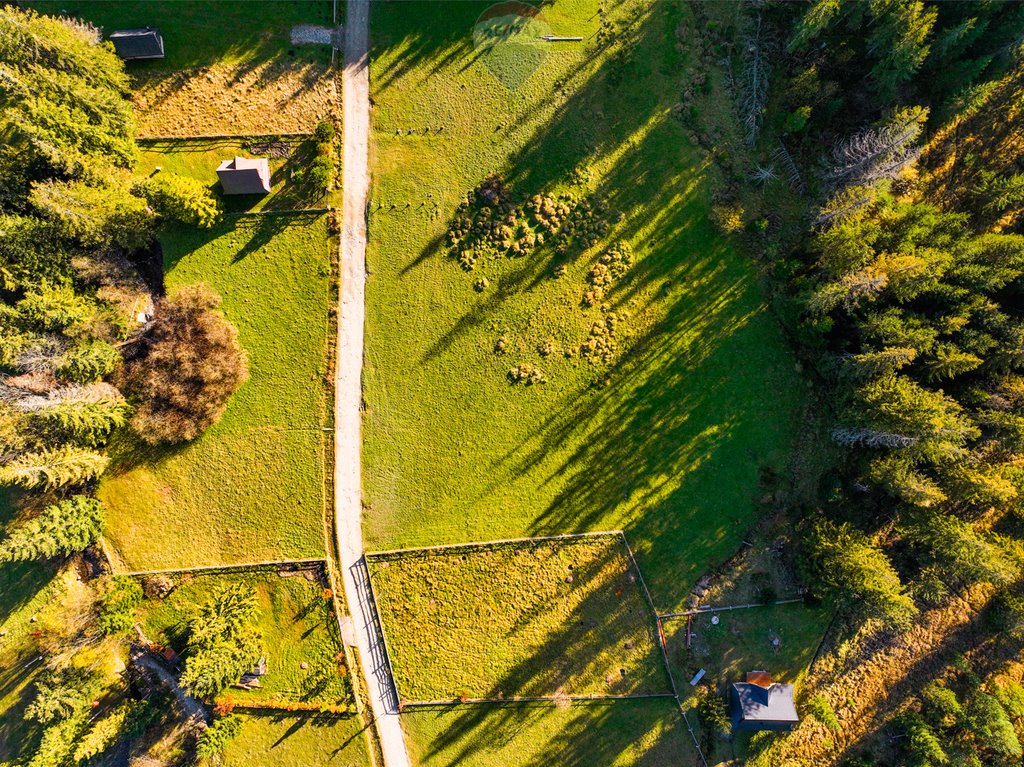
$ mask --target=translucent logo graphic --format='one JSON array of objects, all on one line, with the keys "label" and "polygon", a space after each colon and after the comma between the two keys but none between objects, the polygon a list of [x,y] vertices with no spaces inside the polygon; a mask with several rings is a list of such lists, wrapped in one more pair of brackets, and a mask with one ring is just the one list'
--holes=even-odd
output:
[{"label": "translucent logo graphic", "polygon": [[542,63],[554,34],[539,9],[522,2],[502,2],[488,8],[477,20],[473,29],[474,50],[487,68],[507,89],[514,90],[522,86]]}]

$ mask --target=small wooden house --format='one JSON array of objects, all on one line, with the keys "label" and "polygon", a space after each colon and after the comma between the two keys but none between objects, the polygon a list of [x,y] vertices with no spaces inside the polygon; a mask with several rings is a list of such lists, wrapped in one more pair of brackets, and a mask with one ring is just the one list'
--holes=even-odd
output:
[{"label": "small wooden house", "polygon": [[773,682],[770,673],[763,671],[752,671],[747,674],[745,682],[733,684],[731,693],[730,710],[734,730],[761,731],[765,730],[778,731],[791,731],[799,721],[794,701],[794,685]]},{"label": "small wooden house", "polygon": [[246,158],[237,156],[221,163],[216,172],[226,195],[249,194],[265,194],[271,192],[271,182],[269,164],[267,158]]}]

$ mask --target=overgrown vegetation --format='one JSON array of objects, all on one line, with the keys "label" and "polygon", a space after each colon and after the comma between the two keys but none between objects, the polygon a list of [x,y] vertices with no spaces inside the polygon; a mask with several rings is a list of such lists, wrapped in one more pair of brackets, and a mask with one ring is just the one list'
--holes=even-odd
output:
[{"label": "overgrown vegetation", "polygon": [[[829,437],[838,451],[833,484],[799,512],[807,581],[841,611],[828,663],[834,675],[857,673],[858,664],[900,657],[899,643],[921,653],[913,638],[964,599],[980,609],[990,596],[1015,592],[1021,562],[1020,491],[1021,362],[1024,237],[1020,228],[1019,164],[1021,49],[1024,14],[1017,4],[822,1],[803,5],[772,3],[746,9],[717,36],[723,41],[767,37],[782,43],[771,52],[771,86],[762,111],[762,130],[744,151],[737,139],[717,161],[733,179],[718,194],[741,217],[735,233],[772,272],[777,313],[828,401]],[[788,739],[757,741],[754,764],[833,764],[854,741],[865,758],[900,764],[999,764],[1015,755],[1013,705],[994,694],[996,677],[1020,641],[1008,634],[947,632],[934,645],[935,661],[927,669],[887,669],[887,679],[910,673],[906,689],[918,689],[938,673],[955,690],[936,693],[949,711],[972,708],[978,718],[948,712],[937,718],[902,692],[877,710],[860,711],[860,700],[838,698],[849,687],[825,682],[812,700],[813,717]],[[753,79],[757,56],[747,53],[722,60]],[[971,673],[949,664],[957,649],[970,657]],[[752,114],[749,95],[736,94],[740,115]],[[975,740],[955,730],[969,720],[979,734]],[[1014,620],[1005,600],[995,614]]]}]

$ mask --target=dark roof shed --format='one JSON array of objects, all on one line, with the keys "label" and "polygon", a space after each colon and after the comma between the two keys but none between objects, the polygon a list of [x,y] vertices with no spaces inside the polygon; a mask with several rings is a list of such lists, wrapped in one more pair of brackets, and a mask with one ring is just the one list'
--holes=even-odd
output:
[{"label": "dark roof shed", "polygon": [[112,33],[109,38],[113,45],[118,56],[125,60],[135,60],[158,59],[164,58],[164,45],[162,37],[158,29],[150,27],[133,29],[119,30]]}]

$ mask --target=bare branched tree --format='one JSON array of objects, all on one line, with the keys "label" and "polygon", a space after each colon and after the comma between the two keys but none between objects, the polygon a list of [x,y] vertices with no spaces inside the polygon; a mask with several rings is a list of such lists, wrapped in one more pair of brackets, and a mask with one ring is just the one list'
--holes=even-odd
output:
[{"label": "bare branched tree", "polygon": [[762,185],[764,185],[778,178],[774,166],[770,165],[765,166],[759,165],[754,168],[749,177],[752,182]]},{"label": "bare branched tree", "polygon": [[847,447],[892,448],[902,448],[914,446],[919,442],[917,438],[900,434],[880,431],[859,427],[837,426],[831,432],[834,441],[840,445]]},{"label": "bare branched tree", "polygon": [[772,154],[772,160],[778,163],[782,167],[787,182],[792,189],[801,195],[807,190],[795,162],[784,144],[780,141],[777,147]]},{"label": "bare branched tree", "polygon": [[838,143],[834,148],[829,175],[834,186],[857,185],[868,185],[886,179],[893,179],[919,157],[921,149],[916,143],[923,126],[923,110],[904,110],[894,121],[887,125],[867,128]]},{"label": "bare branched tree", "polygon": [[769,92],[769,56],[772,39],[765,29],[760,12],[755,19],[753,31],[744,43],[743,54],[744,67],[742,92],[740,98],[740,106],[741,118],[746,130],[745,141],[751,145],[755,143],[760,132]]}]

